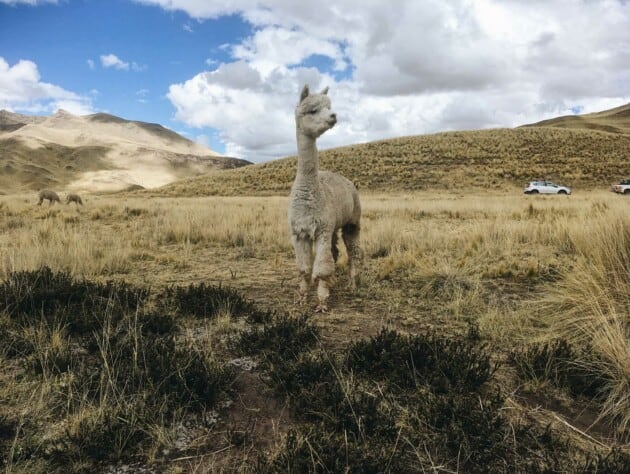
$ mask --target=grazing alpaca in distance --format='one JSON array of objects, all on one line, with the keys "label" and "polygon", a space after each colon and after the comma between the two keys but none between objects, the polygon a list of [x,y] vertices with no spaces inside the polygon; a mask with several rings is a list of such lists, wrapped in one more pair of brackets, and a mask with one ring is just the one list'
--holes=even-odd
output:
[{"label": "grazing alpaca in distance", "polygon": [[355,289],[357,267],[362,257],[359,241],[361,209],[358,193],[353,183],[339,174],[320,170],[316,139],[336,124],[336,116],[331,110],[331,102],[327,95],[328,87],[319,94],[310,94],[307,84],[302,91],[299,103],[295,110],[298,157],[297,173],[291,192],[288,213],[288,218],[292,240],[296,255],[296,261],[301,280],[298,291],[299,301],[303,304],[307,299],[311,281],[318,281],[317,293],[319,302],[314,311],[325,313],[328,309],[328,301],[337,253],[337,231],[341,229],[344,242],[348,251],[351,288]]},{"label": "grazing alpaca in distance", "polygon": [[38,195],[39,199],[38,204],[36,205],[41,205],[44,200],[48,200],[50,205],[54,204],[52,202],[56,202],[60,203],[60,199],[58,195],[54,191],[50,190],[41,190]]},{"label": "grazing alpaca in distance", "polygon": [[67,195],[66,200],[66,204],[67,204],[74,202],[78,208],[78,204],[83,205],[82,199],[79,195],[74,193],[71,193]]}]

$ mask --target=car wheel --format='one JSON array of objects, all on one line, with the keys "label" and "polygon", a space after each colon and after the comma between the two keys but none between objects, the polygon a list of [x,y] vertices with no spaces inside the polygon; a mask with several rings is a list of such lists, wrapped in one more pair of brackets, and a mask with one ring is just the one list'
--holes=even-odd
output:
[{"label": "car wheel", "polygon": [[539,192],[539,191],[535,189],[530,191],[529,190],[529,194],[538,194]]},{"label": "car wheel", "polygon": [[558,194],[565,195],[568,193],[564,190],[560,190],[559,189]]},{"label": "car wheel", "polygon": [[630,189],[625,189],[623,194],[626,195],[630,194]]}]

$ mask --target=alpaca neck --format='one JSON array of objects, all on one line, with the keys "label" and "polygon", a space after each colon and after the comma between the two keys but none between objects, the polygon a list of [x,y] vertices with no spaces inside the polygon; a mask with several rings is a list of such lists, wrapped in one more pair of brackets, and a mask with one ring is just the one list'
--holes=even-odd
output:
[{"label": "alpaca neck", "polygon": [[296,179],[296,185],[304,185],[315,189],[318,185],[318,153],[316,145],[316,140],[298,132],[297,136],[298,152],[298,163]]}]

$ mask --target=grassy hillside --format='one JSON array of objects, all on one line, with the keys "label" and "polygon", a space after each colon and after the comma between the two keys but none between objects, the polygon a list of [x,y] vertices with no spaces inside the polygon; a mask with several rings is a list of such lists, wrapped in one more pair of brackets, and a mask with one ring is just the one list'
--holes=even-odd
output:
[{"label": "grassy hillside", "polygon": [[525,126],[528,127],[538,127],[542,126],[549,127],[575,129],[583,129],[596,130],[614,133],[621,133],[630,134],[630,104],[625,104],[627,105],[604,111],[590,114],[565,116],[551,119]]},{"label": "grassy hillside", "polygon": [[77,147],[68,147],[56,144],[48,144],[35,151],[18,140],[12,139],[0,140],[0,192],[9,193],[18,189],[25,189],[36,190],[48,187],[57,187],[64,186],[76,179],[82,172],[108,169],[108,164],[103,159],[108,151],[106,147],[89,146]]},{"label": "grassy hillside", "polygon": [[[610,133],[588,130],[561,129],[554,127],[524,127],[522,128],[440,133],[432,135],[411,136],[356,145],[322,151],[320,168],[340,172],[355,182],[360,189],[376,191],[405,191],[425,189],[462,190],[523,186],[531,178],[548,178],[576,188],[599,188],[630,175],[630,134]],[[153,192],[173,196],[264,194],[287,193],[296,173],[296,157],[290,157],[271,162],[229,171],[215,172],[208,175],[171,184]]]}]

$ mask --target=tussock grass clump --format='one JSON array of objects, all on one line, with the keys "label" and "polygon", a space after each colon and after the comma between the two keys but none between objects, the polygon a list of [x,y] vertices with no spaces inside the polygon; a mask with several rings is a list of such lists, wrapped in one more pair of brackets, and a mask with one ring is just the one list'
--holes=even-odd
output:
[{"label": "tussock grass clump", "polygon": [[625,211],[593,219],[589,227],[574,235],[572,239],[578,258],[574,266],[562,272],[562,278],[548,293],[537,309],[546,316],[552,337],[562,337],[572,346],[577,348],[573,363],[589,373],[591,377],[606,381],[602,390],[606,395],[602,405],[601,416],[615,421],[620,439],[630,440],[630,222]]}]

